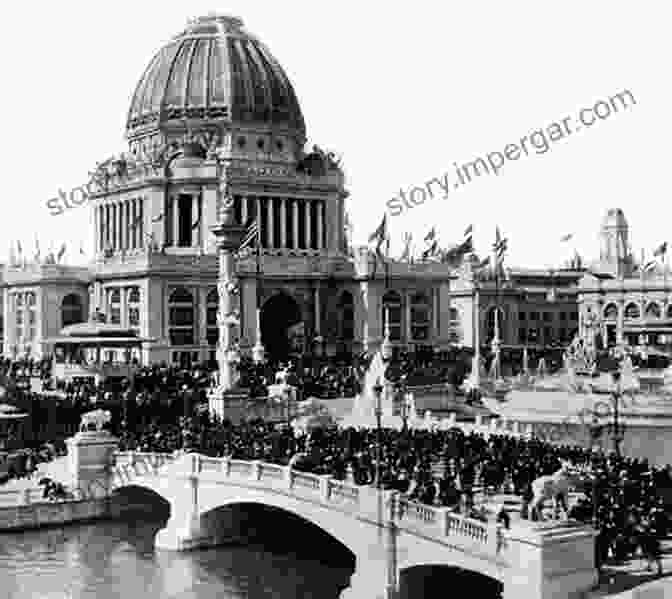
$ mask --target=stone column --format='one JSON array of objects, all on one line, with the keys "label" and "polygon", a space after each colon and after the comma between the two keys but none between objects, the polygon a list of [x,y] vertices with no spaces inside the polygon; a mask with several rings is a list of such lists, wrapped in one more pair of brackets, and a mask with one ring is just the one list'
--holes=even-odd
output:
[{"label": "stone column", "polygon": [[324,201],[321,200],[316,203],[317,215],[317,243],[316,245],[318,250],[323,250],[323,242],[324,236],[323,232],[324,222]]},{"label": "stone column", "polygon": [[246,226],[248,218],[248,199],[245,195],[240,197],[241,207],[241,225]]},{"label": "stone column", "polygon": [[274,228],[274,224],[275,212],[274,208],[275,204],[275,198],[269,196],[266,201],[267,201],[267,242],[269,249],[273,249],[275,247]]},{"label": "stone column", "polygon": [[306,248],[308,250],[312,249],[312,220],[313,200],[306,200],[305,205],[305,226]]},{"label": "stone column", "polygon": [[411,299],[412,293],[407,293],[402,296],[402,301],[405,303],[404,308],[405,321],[406,343],[412,343],[411,311]]},{"label": "stone column", "polygon": [[219,387],[211,396],[210,411],[223,417],[225,396],[233,390],[235,379],[235,363],[238,358],[234,345],[239,337],[240,312],[239,308],[240,286],[235,270],[234,253],[240,244],[245,228],[235,222],[235,214],[233,198],[229,196],[222,198],[219,223],[212,228],[218,243],[219,271],[217,288],[219,296],[218,325],[219,331],[219,341],[217,349],[217,357],[219,369]]},{"label": "stone column", "polygon": [[124,327],[128,326],[127,309],[127,296],[129,289],[122,287],[120,289],[120,325]]},{"label": "stone column", "polygon": [[616,333],[616,340],[618,345],[624,345],[624,317],[625,303],[624,299],[619,299],[617,304],[618,306],[617,322]]},{"label": "stone column", "polygon": [[292,199],[292,216],[293,238],[293,245],[294,249],[299,249],[300,245],[299,244],[298,207],[299,199]]},{"label": "stone column", "polygon": [[280,198],[280,236],[281,234],[280,247],[286,250],[287,246],[287,237],[286,200],[285,198]]},{"label": "stone column", "polygon": [[177,196],[172,198],[173,206],[172,216],[173,236],[173,247],[179,247],[179,196]]}]

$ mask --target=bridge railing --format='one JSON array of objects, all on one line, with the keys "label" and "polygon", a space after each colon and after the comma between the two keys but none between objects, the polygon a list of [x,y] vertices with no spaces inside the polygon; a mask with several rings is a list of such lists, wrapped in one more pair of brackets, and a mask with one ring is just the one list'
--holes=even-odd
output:
[{"label": "bridge railing", "polygon": [[12,507],[43,503],[53,503],[60,500],[52,500],[44,498],[42,488],[30,487],[31,488],[19,489],[0,490],[0,508]]},{"label": "bridge railing", "polygon": [[[184,463],[188,474],[198,474],[208,476],[244,479],[254,484],[259,483],[301,495],[306,495],[351,511],[364,514],[370,512],[369,516],[377,515],[378,491],[371,486],[360,486],[324,475],[318,475],[296,470],[289,467],[271,463],[224,458],[213,458],[191,453],[192,462]],[[394,515],[398,525],[440,538],[449,537],[457,541],[486,550],[495,548],[497,540],[496,525],[480,522],[455,513],[448,508],[429,506],[407,500],[403,496],[398,499]],[[386,506],[385,513],[389,514],[390,491],[384,491]]]}]

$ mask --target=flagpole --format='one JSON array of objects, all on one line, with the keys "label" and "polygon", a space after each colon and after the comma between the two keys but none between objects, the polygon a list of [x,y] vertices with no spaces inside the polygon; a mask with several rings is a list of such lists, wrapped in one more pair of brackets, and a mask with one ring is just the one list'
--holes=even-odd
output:
[{"label": "flagpole", "polygon": [[265,349],[262,343],[261,334],[261,308],[260,303],[261,295],[260,291],[261,281],[261,229],[259,225],[256,234],[256,272],[255,277],[256,281],[255,290],[255,344],[252,351],[253,355],[253,359],[255,363],[259,364],[263,362],[265,357]]}]

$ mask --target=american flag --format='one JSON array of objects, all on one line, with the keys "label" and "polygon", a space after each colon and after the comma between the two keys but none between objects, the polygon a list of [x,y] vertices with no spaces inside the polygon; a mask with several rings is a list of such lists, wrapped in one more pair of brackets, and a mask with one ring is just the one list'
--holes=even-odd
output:
[{"label": "american flag", "polygon": [[257,246],[259,241],[259,229],[257,221],[253,221],[249,226],[246,231],[239,248],[239,251],[254,245]]}]

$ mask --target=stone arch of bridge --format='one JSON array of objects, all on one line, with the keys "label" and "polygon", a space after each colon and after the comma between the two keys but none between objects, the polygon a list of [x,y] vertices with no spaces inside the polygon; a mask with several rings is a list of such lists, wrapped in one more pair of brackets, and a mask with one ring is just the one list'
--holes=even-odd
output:
[{"label": "stone arch of bridge", "polygon": [[422,567],[426,568],[441,567],[457,568],[485,576],[494,580],[503,581],[505,577],[505,566],[503,561],[499,561],[491,555],[487,555],[477,549],[471,551],[467,548],[458,549],[446,544],[428,540],[421,536],[401,530],[397,542],[397,565],[399,573]]},{"label": "stone arch of bridge", "polygon": [[420,564],[399,570],[399,599],[410,599],[416,597],[421,597],[429,599],[444,597],[446,588],[466,588],[475,597],[486,599],[490,598],[501,597],[503,590],[503,583],[499,580],[481,572],[467,569],[458,566],[447,564]]},{"label": "stone arch of bridge", "polygon": [[377,532],[375,525],[362,522],[353,514],[342,512],[317,502],[309,501],[278,493],[247,489],[243,493],[239,488],[223,493],[224,485],[218,485],[207,491],[203,488],[199,494],[199,519],[203,528],[202,534],[208,536],[208,515],[217,510],[247,504],[256,504],[291,514],[315,526],[335,540],[352,554],[359,565],[366,561],[367,553],[376,539]]}]

